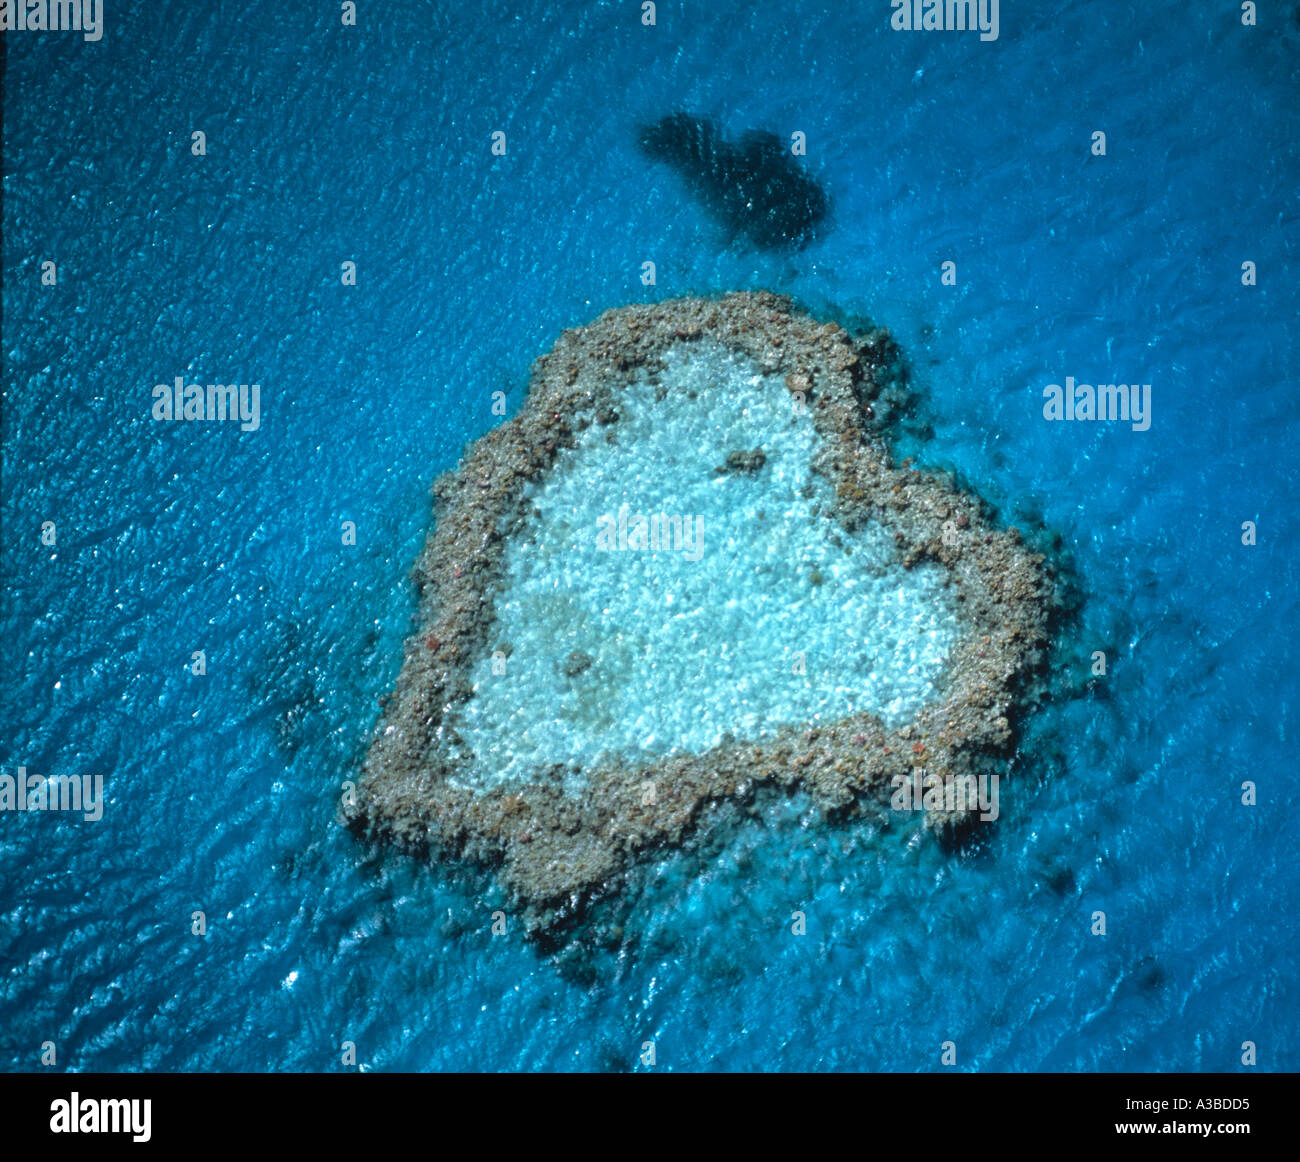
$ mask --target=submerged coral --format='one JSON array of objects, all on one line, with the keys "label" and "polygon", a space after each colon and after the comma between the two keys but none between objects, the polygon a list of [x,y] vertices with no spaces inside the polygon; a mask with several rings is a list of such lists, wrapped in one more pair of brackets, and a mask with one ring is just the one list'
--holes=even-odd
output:
[{"label": "submerged coral", "polygon": [[[359,832],[499,866],[503,883],[521,899],[534,932],[570,916],[652,847],[678,844],[721,802],[749,795],[760,785],[806,789],[827,814],[879,809],[899,791],[933,782],[999,770],[1006,760],[1021,682],[1042,660],[1054,587],[1043,558],[992,522],[982,502],[942,477],[892,463],[879,426],[898,376],[891,345],[879,331],[857,336],[795,312],[787,299],[761,292],[621,308],[563,336],[534,366],[530,390],[519,415],[469,446],[458,468],[435,482],[436,522],[416,563],[420,620],[367,757],[352,823]],[[924,797],[926,824],[949,834],[975,817],[969,801]]]},{"label": "submerged coral", "polygon": [[830,210],[829,198],[820,184],[797,161],[788,142],[768,131],[750,130],[735,141],[726,138],[714,122],[679,111],[641,128],[637,144],[644,154],[675,169],[687,188],[734,237],[743,237],[759,249],[802,248],[812,241]]}]

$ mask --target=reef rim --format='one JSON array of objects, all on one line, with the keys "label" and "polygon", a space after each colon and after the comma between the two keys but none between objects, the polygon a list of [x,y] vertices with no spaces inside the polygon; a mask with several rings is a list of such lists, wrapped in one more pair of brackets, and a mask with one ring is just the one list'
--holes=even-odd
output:
[{"label": "reef rim", "polygon": [[[980,499],[941,475],[893,464],[874,407],[896,378],[896,347],[881,329],[855,335],[796,311],[790,300],[768,292],[741,292],[718,298],[689,298],[611,309],[586,326],[564,331],[553,349],[534,361],[528,394],[518,414],[467,447],[459,466],[434,484],[435,521],[412,571],[419,590],[418,627],[405,644],[403,665],[370,744],[355,804],[343,810],[355,832],[423,853],[434,851],[497,867],[502,884],[522,903],[528,929],[536,934],[580,913],[585,903],[651,849],[678,845],[692,832],[706,804],[749,796],[758,784],[805,788],[828,816],[887,807],[897,776],[910,779],[916,767],[946,779],[1005,767],[1024,680],[1043,663],[1055,587],[1051,571],[1014,528],[997,528]],[[768,736],[633,764],[604,761],[585,771],[586,792],[578,799],[544,771],[527,785],[483,790],[457,785],[443,727],[455,704],[473,696],[466,677],[475,659],[492,648],[493,608],[507,539],[525,522],[525,490],[590,423],[616,423],[619,386],[639,367],[653,367],[667,347],[706,336],[747,356],[805,400],[818,438],[813,468],[831,480],[835,499],[830,517],[849,533],[869,520],[891,531],[904,568],[931,560],[944,566],[960,610],[961,634],[947,661],[938,693],[909,722],[890,729],[873,713],[856,713],[830,724],[787,726]],[[925,825],[950,836],[972,825],[972,813],[931,808]]]}]

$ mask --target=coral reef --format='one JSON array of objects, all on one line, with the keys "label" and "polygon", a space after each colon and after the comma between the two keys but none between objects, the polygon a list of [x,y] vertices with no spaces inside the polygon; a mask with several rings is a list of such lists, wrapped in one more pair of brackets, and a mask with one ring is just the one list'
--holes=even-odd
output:
[{"label": "coral reef", "polygon": [[[1043,662],[1056,587],[1051,569],[1014,528],[999,528],[981,500],[940,475],[892,463],[882,428],[897,411],[897,349],[883,330],[855,335],[797,312],[789,300],[767,292],[746,292],[715,299],[691,298],[610,310],[586,326],[567,331],[534,365],[529,393],[518,415],[469,446],[457,468],[435,481],[435,523],[413,569],[419,592],[418,628],[407,641],[402,669],[377,726],[349,822],[359,834],[497,867],[501,881],[522,903],[530,930],[538,933],[571,918],[649,850],[682,843],[719,803],[750,797],[758,787],[806,789],[828,817],[887,808],[894,788],[923,772],[944,779],[1005,769],[1025,681]],[[741,738],[726,732],[702,750],[601,754],[596,759],[536,766],[526,778],[496,779],[466,742],[467,709],[476,697],[472,676],[491,660],[514,665],[525,645],[501,629],[496,611],[506,592],[509,546],[535,532],[534,499],[552,471],[599,438],[617,444],[632,390],[650,389],[671,409],[673,352],[711,343],[753,363],[759,388],[785,394],[779,405],[811,424],[810,465],[828,499],[818,518],[837,544],[871,536],[891,542],[895,569],[935,577],[953,630],[943,641],[943,662],[924,699],[906,703],[903,720],[867,705],[801,722],[774,722]],[[718,445],[704,473],[718,487],[758,488],[782,457],[760,432],[747,446]],[[556,642],[552,671],[557,684],[595,680],[601,669],[600,651]],[[927,826],[949,836],[973,824],[972,811],[935,804],[924,812]],[[815,600],[836,590],[828,566],[820,562],[806,576]]]},{"label": "coral reef", "polygon": [[727,139],[712,121],[678,111],[641,129],[637,144],[644,154],[671,167],[679,174],[687,188],[732,235],[742,237],[760,249],[801,248],[811,242],[830,209],[829,199],[820,184],[794,159],[789,142],[767,131],[751,130],[734,141]]}]

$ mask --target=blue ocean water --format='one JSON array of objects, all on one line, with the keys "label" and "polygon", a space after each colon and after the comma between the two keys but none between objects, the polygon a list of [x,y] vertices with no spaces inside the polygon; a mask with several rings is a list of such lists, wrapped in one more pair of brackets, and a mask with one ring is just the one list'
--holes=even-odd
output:
[{"label": "blue ocean water", "polygon": [[[51,1040],[61,1068],[80,1070],[333,1070],[350,1040],[365,1070],[639,1070],[643,1042],[656,1042],[656,1070],[936,1070],[946,1040],[963,1070],[1238,1071],[1245,1040],[1269,1072],[1300,1065],[1296,788],[1297,598],[1296,207],[1300,22],[1295,3],[1260,3],[1257,27],[1242,27],[1236,4],[1002,3],[999,37],[891,31],[888,3],[660,3],[651,29],[636,2],[359,5],[359,25],[342,27],[336,7],[262,3],[108,5],[104,38],[7,32],[4,86],[2,773],[103,774],[104,818],[0,814],[0,1068],[33,1071]],[[947,854],[906,828],[816,827],[798,800],[705,850],[667,858],[636,904],[643,932],[588,979],[561,972],[512,929],[494,939],[489,916],[504,900],[488,876],[364,850],[334,820],[342,783],[355,777],[415,607],[407,572],[429,522],[429,483],[493,423],[491,392],[520,401],[529,364],[564,329],[631,301],[759,287],[790,293],[814,311],[867,315],[895,330],[935,421],[921,458],[954,469],[998,505],[1059,530],[1084,598],[1060,665],[1085,692],[1047,705],[1029,720],[993,838],[966,854]],[[728,131],[806,132],[809,167],[831,192],[833,228],[794,255],[733,247],[677,182],[635,150],[636,126],[678,108],[713,117]],[[1151,382],[1152,427],[1044,422],[1041,389],[1065,378]],[[150,389],[176,378],[261,383],[261,427],[155,423]],[[1091,650],[1107,652],[1108,676],[1088,683]]]}]

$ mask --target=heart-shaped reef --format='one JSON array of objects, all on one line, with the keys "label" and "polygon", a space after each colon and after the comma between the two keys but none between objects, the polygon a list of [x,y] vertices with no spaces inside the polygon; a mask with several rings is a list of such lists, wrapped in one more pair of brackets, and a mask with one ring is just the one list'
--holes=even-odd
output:
[{"label": "heart-shaped reef", "polygon": [[518,415],[470,445],[457,468],[434,483],[436,522],[413,569],[420,593],[418,625],[371,745],[356,801],[344,810],[357,833],[496,866],[535,934],[576,916],[638,859],[690,836],[713,802],[749,798],[762,784],[806,790],[827,814],[917,809],[929,827],[951,838],[984,817],[976,787],[1006,766],[1018,698],[1044,657],[1056,584],[1043,556],[1026,547],[1016,529],[997,528],[985,504],[943,476],[892,464],[885,442],[889,395],[900,373],[897,350],[883,330],[857,335],[798,313],[785,298],[762,292],[625,307],[569,332],[534,365],[529,393]]}]

